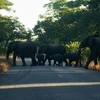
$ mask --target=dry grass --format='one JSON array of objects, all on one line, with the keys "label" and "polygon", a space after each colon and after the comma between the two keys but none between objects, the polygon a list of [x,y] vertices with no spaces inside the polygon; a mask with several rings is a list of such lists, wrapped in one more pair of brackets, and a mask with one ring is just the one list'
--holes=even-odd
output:
[{"label": "dry grass", "polygon": [[[100,63],[99,61],[98,65],[94,65],[94,62],[91,62],[88,67],[91,71],[92,70],[100,71]],[[81,63],[83,68],[84,66],[85,68],[86,62],[84,59]],[[74,66],[76,62],[72,62],[72,63]],[[80,65],[79,64],[79,66],[80,66]]]},{"label": "dry grass", "polygon": [[[100,71],[100,61],[97,66],[96,64],[95,66],[94,62],[92,62],[90,63],[88,68],[92,70]],[[83,68],[86,64],[86,61],[85,61],[83,63],[82,61]]]},{"label": "dry grass", "polygon": [[10,57],[9,62],[6,61],[6,57],[4,56],[0,56],[0,73],[7,72],[9,69],[9,67],[12,63],[12,59],[11,61],[12,57]]}]

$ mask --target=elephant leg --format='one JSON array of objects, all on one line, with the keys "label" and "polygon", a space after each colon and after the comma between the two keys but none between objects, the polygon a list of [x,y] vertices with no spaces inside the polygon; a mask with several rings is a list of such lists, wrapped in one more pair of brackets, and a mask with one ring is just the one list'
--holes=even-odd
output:
[{"label": "elephant leg", "polygon": [[13,65],[11,66],[16,66],[16,54],[14,52],[13,57]]},{"label": "elephant leg", "polygon": [[40,62],[39,60],[38,65],[41,65],[41,61]]},{"label": "elephant leg", "polygon": [[48,59],[49,64],[51,67],[51,61],[52,60]]},{"label": "elephant leg", "polygon": [[63,61],[64,60],[60,61],[60,66],[63,66]]},{"label": "elephant leg", "polygon": [[67,62],[66,58],[64,58],[65,66],[68,66],[68,62]]},{"label": "elephant leg", "polygon": [[51,65],[51,59],[49,55],[46,55],[44,62],[45,63],[48,58],[48,60],[49,64],[47,65]]},{"label": "elephant leg", "polygon": [[72,62],[69,58],[69,66],[72,66],[71,62],[72,64]]},{"label": "elephant leg", "polygon": [[88,69],[88,66],[93,59],[92,55],[91,54],[86,64],[85,69]]},{"label": "elephant leg", "polygon": [[24,58],[25,57],[21,57],[21,58],[23,65],[21,66],[26,66],[26,64]]},{"label": "elephant leg", "polygon": [[45,59],[48,59],[49,65],[50,67],[51,65],[51,59],[48,55],[48,58]]},{"label": "elephant leg", "polygon": [[[45,64],[45,63],[48,58],[46,57],[48,56],[46,56],[43,62],[44,66]],[[48,61],[49,61],[50,60],[48,60]]]},{"label": "elephant leg", "polygon": [[59,60],[58,63],[59,67],[61,64],[61,62]]},{"label": "elephant leg", "polygon": [[97,61],[97,56],[95,56],[94,59],[94,64],[97,65],[98,64]]},{"label": "elephant leg", "polygon": [[80,56],[79,61],[80,67],[82,67],[81,58]]},{"label": "elephant leg", "polygon": [[37,64],[40,65],[41,65],[41,61],[42,60],[38,59]]},{"label": "elephant leg", "polygon": [[45,61],[43,61],[43,65],[45,65]]},{"label": "elephant leg", "polygon": [[75,68],[76,67],[78,66],[78,60],[76,60]]},{"label": "elephant leg", "polygon": [[56,64],[56,60],[54,60],[53,66],[57,65]]},{"label": "elephant leg", "polygon": [[[37,60],[36,62],[35,58],[30,58],[32,59],[32,63],[31,66],[33,66],[37,65]],[[39,65],[41,63],[39,60]]]}]

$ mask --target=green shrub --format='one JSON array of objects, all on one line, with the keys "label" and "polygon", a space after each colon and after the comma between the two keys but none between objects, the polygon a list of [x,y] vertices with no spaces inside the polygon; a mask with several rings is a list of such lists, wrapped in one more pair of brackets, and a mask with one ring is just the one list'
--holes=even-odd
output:
[{"label": "green shrub", "polygon": [[71,42],[68,44],[66,44],[66,51],[69,52],[74,52],[78,51],[79,46],[79,42],[75,41],[77,42]]}]

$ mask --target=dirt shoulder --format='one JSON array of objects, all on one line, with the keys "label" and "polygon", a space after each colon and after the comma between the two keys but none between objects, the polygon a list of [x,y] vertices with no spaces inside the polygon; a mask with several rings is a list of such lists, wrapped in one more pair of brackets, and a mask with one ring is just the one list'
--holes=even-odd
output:
[{"label": "dirt shoulder", "polygon": [[9,61],[6,60],[6,56],[2,55],[0,57],[0,73],[3,73],[8,71],[9,70],[9,66],[13,65],[12,64],[12,57],[11,55]]}]

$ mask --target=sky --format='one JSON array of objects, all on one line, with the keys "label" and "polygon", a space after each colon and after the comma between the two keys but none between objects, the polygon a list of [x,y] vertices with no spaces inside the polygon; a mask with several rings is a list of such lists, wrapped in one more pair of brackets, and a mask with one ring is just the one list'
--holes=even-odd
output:
[{"label": "sky", "polygon": [[26,28],[30,28],[30,29],[34,28],[34,27],[36,24],[37,23],[39,14],[44,14],[46,12],[46,8],[43,7],[45,3],[46,4],[50,2],[49,0],[8,0],[13,3],[15,4],[11,7],[11,8],[16,11],[15,13],[11,12],[7,13],[8,12],[2,12],[6,15],[10,15],[13,16],[18,17],[20,22],[22,22],[22,24],[24,24]]}]

